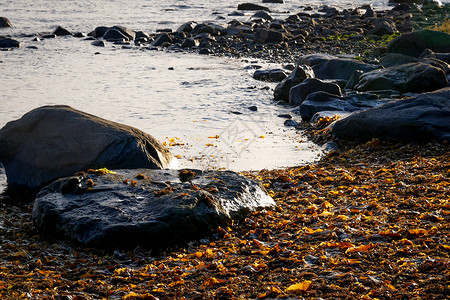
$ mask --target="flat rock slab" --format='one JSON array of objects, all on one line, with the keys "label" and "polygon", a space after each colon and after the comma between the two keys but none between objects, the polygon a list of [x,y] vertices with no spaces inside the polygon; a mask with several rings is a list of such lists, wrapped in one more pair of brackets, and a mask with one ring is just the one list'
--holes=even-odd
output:
[{"label": "flat rock slab", "polygon": [[417,96],[404,100],[393,101],[380,106],[355,113],[345,118],[341,119],[330,125],[333,136],[341,139],[354,141],[363,142],[376,138],[383,140],[390,140],[410,142],[423,142],[436,140],[441,141],[443,140],[450,141],[450,88],[445,88],[434,92],[421,94]]},{"label": "flat rock slab", "polygon": [[90,246],[101,247],[123,247],[128,248],[140,245],[152,248],[160,248],[170,245],[183,243],[193,239],[202,238],[210,234],[219,226],[226,226],[233,220],[243,219],[249,212],[266,208],[272,208],[276,206],[273,200],[257,182],[230,171],[206,171],[192,170],[197,174],[192,181],[192,185],[186,182],[181,182],[177,170],[159,170],[141,169],[139,170],[116,170],[114,174],[99,175],[89,174],[59,179],[43,189],[36,197],[32,214],[34,222],[40,233],[54,237],[68,239]]}]

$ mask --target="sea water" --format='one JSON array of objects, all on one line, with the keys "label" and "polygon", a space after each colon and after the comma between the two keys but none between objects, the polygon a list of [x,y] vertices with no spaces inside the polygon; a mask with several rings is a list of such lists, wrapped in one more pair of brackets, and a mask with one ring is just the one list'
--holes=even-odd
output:
[{"label": "sea water", "polygon": [[[186,21],[211,22],[223,24],[233,19],[248,20],[254,12],[247,12],[238,18],[232,14],[243,1],[151,0],[116,1],[112,0],[57,1],[37,0],[1,0],[0,5],[0,15],[8,18],[15,27],[0,29],[0,35],[8,35],[22,42],[22,48],[0,52],[0,127],[33,109],[45,105],[65,104],[110,120],[134,126],[154,136],[169,146],[173,154],[179,158],[180,167],[246,170],[292,166],[313,162],[321,155],[321,148],[308,141],[295,130],[284,126],[284,119],[277,116],[290,112],[288,107],[277,105],[273,100],[273,85],[256,81],[250,76],[255,66],[268,66],[262,61],[212,57],[195,54],[148,50],[133,46],[127,49],[111,44],[104,48],[95,47],[88,41],[72,37],[63,37],[33,41],[34,34],[51,32],[59,25],[73,32],[89,32],[98,26],[122,25],[134,30],[141,30],[151,33],[159,29],[175,29]],[[343,8],[350,8],[369,3],[365,1],[287,1],[283,4],[262,4],[270,7],[273,17],[283,18],[302,11],[308,6],[317,11],[323,4]],[[387,8],[386,1],[371,1],[375,9]],[[249,106],[257,106],[257,111],[250,110]]]}]

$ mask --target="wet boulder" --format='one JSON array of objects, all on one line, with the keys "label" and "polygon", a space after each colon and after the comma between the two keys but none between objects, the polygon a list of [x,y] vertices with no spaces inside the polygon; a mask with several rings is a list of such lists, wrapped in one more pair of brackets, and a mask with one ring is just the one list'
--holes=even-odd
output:
[{"label": "wet boulder", "polygon": [[22,44],[18,41],[7,37],[0,36],[0,48],[19,48],[21,45]]},{"label": "wet boulder", "polygon": [[374,65],[364,63],[354,59],[345,58],[341,58],[326,54],[312,54],[308,55],[302,56],[298,59],[297,64],[302,65],[302,64],[310,66],[313,70],[316,78],[323,79],[340,79],[348,81],[352,76],[355,71],[359,70],[364,72],[368,72],[374,70],[379,67]]},{"label": "wet boulder", "polygon": [[421,31],[416,31],[406,34],[400,36],[389,42],[387,49],[389,53],[398,53],[418,58],[427,48],[436,53],[450,53],[450,34],[444,32],[429,30],[419,30]]},{"label": "wet boulder", "polygon": [[410,142],[424,142],[436,140],[441,141],[450,141],[450,89],[449,87],[429,93],[424,93],[408,99],[393,101],[380,106],[355,113],[343,119],[337,121],[330,127],[333,136],[340,139],[363,142],[376,138],[383,140],[390,140]]},{"label": "wet boulder", "polygon": [[424,92],[428,92],[445,87],[448,83],[445,70],[441,68],[428,63],[420,62],[416,63],[410,63],[372,71],[361,75],[359,83],[355,86],[355,90],[362,91],[385,90],[395,90],[402,93],[411,92],[421,93]]},{"label": "wet boulder", "polygon": [[308,122],[318,113],[328,111],[339,112],[343,112],[347,113],[362,110],[381,105],[383,102],[380,101],[376,95],[365,93],[356,93],[354,92],[342,97],[332,94],[324,92],[316,92],[309,95],[296,111],[296,112],[300,114],[303,120]]},{"label": "wet boulder", "polygon": [[93,168],[154,168],[158,169],[167,168],[175,161],[170,151],[153,137],[135,128],[103,119],[77,110],[68,106],[60,105],[56,106],[46,106],[35,109],[26,114],[20,119],[7,123],[0,131],[0,161],[4,164],[9,186],[21,186],[36,189],[56,179],[74,174],[76,172]]},{"label": "wet boulder", "polygon": [[227,226],[234,220],[243,220],[248,213],[256,210],[274,208],[276,204],[259,183],[230,171],[216,171],[182,170],[191,175],[188,183],[177,170],[141,170],[116,170],[105,175],[95,175],[91,174],[69,177],[58,180],[46,187],[37,195],[32,212],[33,220],[40,233],[53,237],[69,239],[85,245],[105,248],[118,247],[131,248],[139,245],[152,248],[161,248],[171,245],[184,243],[191,240],[207,237],[219,226]]},{"label": "wet boulder", "polygon": [[133,41],[136,37],[136,33],[133,31],[125,27],[115,25],[117,26],[110,27],[100,26],[96,28],[95,29],[90,35],[96,38],[104,38],[107,40],[113,40],[124,39],[128,41]]},{"label": "wet boulder", "polygon": [[289,102],[289,97],[290,89],[294,86],[304,81],[305,79],[314,77],[314,73],[312,69],[308,66],[297,66],[292,72],[275,87],[274,92],[274,100],[281,100]]},{"label": "wet boulder", "polygon": [[254,72],[253,77],[256,80],[268,82],[279,82],[286,78],[287,76],[286,72],[284,70],[280,69],[274,69],[270,70],[258,70]]},{"label": "wet boulder", "polygon": [[398,53],[388,53],[380,59],[379,64],[386,68],[389,67],[405,64],[410,63],[416,62],[420,61],[416,58],[406,55]]},{"label": "wet boulder", "polygon": [[53,34],[55,34],[57,36],[72,36],[73,34],[68,30],[60,26],[59,26],[54,30]]},{"label": "wet boulder", "polygon": [[0,17],[0,28],[13,27],[11,22],[10,22],[8,18],[4,17]]},{"label": "wet boulder", "polygon": [[156,47],[162,46],[168,43],[171,44],[173,41],[172,37],[166,33],[159,33],[155,38],[155,39],[151,44],[151,46]]},{"label": "wet boulder", "polygon": [[293,106],[297,106],[303,103],[309,94],[316,92],[324,92],[338,96],[341,96],[341,91],[340,86],[334,83],[326,82],[316,78],[310,78],[306,79],[301,83],[292,87],[289,94],[289,105]]}]

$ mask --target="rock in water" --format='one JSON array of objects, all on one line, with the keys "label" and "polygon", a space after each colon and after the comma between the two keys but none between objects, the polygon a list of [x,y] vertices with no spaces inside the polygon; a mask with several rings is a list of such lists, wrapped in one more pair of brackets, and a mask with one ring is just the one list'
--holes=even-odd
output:
[{"label": "rock in water", "polygon": [[114,174],[71,177],[57,180],[45,188],[37,195],[32,214],[34,222],[40,232],[49,236],[67,238],[85,245],[104,247],[134,247],[138,245],[154,248],[159,248],[205,237],[219,226],[226,226],[233,220],[242,220],[248,213],[259,209],[276,207],[275,202],[257,182],[230,171],[221,172],[193,170],[196,175],[191,182],[181,183],[178,170],[116,170]]},{"label": "rock in water", "polygon": [[76,172],[93,168],[168,168],[174,159],[170,151],[150,135],[132,127],[110,121],[79,111],[68,106],[44,106],[31,111],[18,120],[10,122],[0,130],[0,160],[4,165],[8,180],[8,186],[24,186],[29,188],[36,189],[58,178],[69,176]]},{"label": "rock in water", "polygon": [[1,36],[0,37],[0,48],[18,48],[21,46],[20,42],[13,39]]},{"label": "rock in water", "polygon": [[404,100],[393,101],[375,108],[368,109],[351,115],[343,119],[336,121],[331,127],[333,136],[342,139],[363,142],[376,138],[383,140],[388,140],[422,142],[436,140],[441,141],[443,140],[450,141],[450,89],[449,87],[430,93],[421,94],[417,96]]},{"label": "rock in water", "polygon": [[8,18],[4,17],[0,17],[0,28],[7,27],[12,27],[12,25]]}]

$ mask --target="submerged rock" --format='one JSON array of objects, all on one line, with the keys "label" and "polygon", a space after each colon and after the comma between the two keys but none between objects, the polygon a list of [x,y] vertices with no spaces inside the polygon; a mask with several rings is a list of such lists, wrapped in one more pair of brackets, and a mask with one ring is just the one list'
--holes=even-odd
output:
[{"label": "submerged rock", "polygon": [[113,174],[99,176],[91,175],[60,179],[45,188],[37,195],[32,214],[34,223],[40,232],[49,236],[70,239],[85,245],[103,247],[134,247],[138,245],[155,248],[160,248],[170,245],[183,243],[193,239],[200,239],[210,234],[219,226],[227,226],[233,220],[242,220],[248,213],[259,209],[276,207],[275,202],[257,182],[230,171],[219,172],[215,171],[204,172],[197,170],[189,170],[191,183],[175,170],[144,170],[118,170]]},{"label": "submerged rock", "polygon": [[363,142],[376,138],[383,140],[390,140],[412,142],[423,142],[436,140],[441,141],[443,140],[450,141],[450,89],[448,87],[437,91],[418,95],[409,99],[393,101],[375,108],[368,109],[351,115],[334,123],[330,127],[333,136],[342,139],[354,141]]},{"label": "submerged rock", "polygon": [[103,119],[77,110],[67,106],[44,106],[31,111],[18,120],[7,123],[0,131],[0,161],[4,164],[9,186],[21,186],[36,189],[58,178],[72,175],[76,172],[93,168],[168,168],[174,159],[170,151],[150,135],[135,128]]}]

